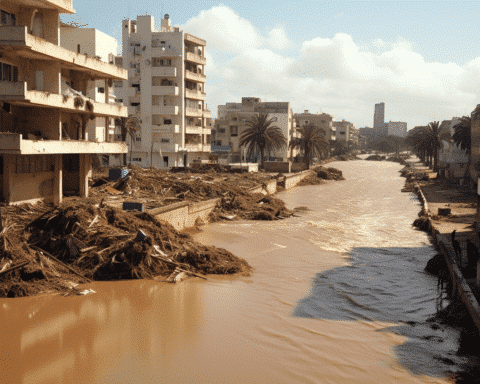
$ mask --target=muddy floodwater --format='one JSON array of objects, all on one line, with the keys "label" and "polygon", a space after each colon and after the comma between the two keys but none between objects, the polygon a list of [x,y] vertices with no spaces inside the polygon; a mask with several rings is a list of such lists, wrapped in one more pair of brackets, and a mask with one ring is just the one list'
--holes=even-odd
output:
[{"label": "muddy floodwater", "polygon": [[422,272],[427,260],[435,254],[426,235],[411,226],[421,207],[413,194],[400,192],[405,181],[399,175],[400,164],[384,162],[351,161],[331,164],[344,172],[345,181],[297,188],[279,194],[289,208],[301,207],[295,218],[270,222],[234,222],[211,224],[194,236],[203,243],[223,247],[248,260],[255,270],[250,277],[210,277],[208,281],[191,279],[176,285],[146,281],[96,283],[88,285],[98,293],[85,296],[64,298],[56,296],[0,300],[0,382],[7,383],[342,383],[452,383],[448,373],[460,370],[465,358],[457,354],[459,331],[425,321],[436,312],[437,279]]}]

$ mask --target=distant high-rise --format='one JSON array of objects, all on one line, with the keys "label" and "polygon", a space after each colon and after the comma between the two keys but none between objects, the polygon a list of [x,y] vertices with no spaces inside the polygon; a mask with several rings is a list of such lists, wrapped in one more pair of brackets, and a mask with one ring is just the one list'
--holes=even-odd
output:
[{"label": "distant high-rise", "polygon": [[385,128],[385,121],[384,123],[385,115],[385,104],[386,103],[383,102],[375,104],[374,117],[373,127],[376,134],[384,134]]}]

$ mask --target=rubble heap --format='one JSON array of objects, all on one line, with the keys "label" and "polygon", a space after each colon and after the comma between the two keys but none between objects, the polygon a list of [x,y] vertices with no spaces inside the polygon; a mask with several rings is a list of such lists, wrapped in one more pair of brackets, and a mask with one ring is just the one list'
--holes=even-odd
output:
[{"label": "rubble heap", "polygon": [[205,274],[228,274],[237,273],[248,274],[251,269],[247,262],[222,249],[204,246],[196,242],[187,234],[177,232],[171,225],[157,220],[147,213],[121,211],[114,208],[81,200],[67,202],[56,208],[43,204],[2,207],[3,226],[0,235],[0,297],[13,297],[24,296],[45,292],[59,292],[68,293],[75,292],[73,288],[76,284],[96,280],[149,279],[159,276],[167,276],[181,271],[201,277]]}]

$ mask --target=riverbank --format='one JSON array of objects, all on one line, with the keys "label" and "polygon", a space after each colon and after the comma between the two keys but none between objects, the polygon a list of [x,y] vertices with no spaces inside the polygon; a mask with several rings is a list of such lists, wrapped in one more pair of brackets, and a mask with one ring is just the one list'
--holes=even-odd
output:
[{"label": "riverbank", "polygon": [[[43,293],[82,294],[91,292],[78,284],[95,281],[154,278],[175,283],[191,275],[203,278],[209,274],[248,274],[252,269],[247,262],[222,249],[197,244],[187,233],[178,232],[184,228],[206,224],[210,221],[242,219],[259,220],[277,220],[292,216],[293,211],[287,209],[283,201],[271,195],[277,191],[277,184],[288,190],[305,178],[305,184],[317,184],[320,179],[341,179],[341,172],[331,168],[318,167],[312,170],[296,174],[276,175],[261,173],[240,174],[218,169],[168,173],[164,171],[148,170],[134,167],[127,178],[114,182],[102,177],[94,179],[91,197],[86,199],[68,198],[58,208],[45,204],[2,207],[0,239],[0,297],[20,297]],[[145,199],[158,205],[143,212],[125,211],[121,208],[125,202],[133,202],[145,204]]]},{"label": "riverbank", "polygon": [[[457,180],[437,179],[436,174],[422,164],[418,163],[411,163],[402,172],[407,179],[406,187],[415,190],[423,206],[418,219],[414,222],[415,226],[427,232],[432,238],[437,249],[442,257],[436,257],[430,261],[426,269],[430,272],[438,275],[442,279],[446,279],[450,282],[448,296],[451,300],[450,305],[438,313],[437,318],[463,328],[468,337],[464,337],[466,348],[472,354],[478,354],[478,347],[472,344],[479,342],[480,318],[480,289],[467,264],[467,242],[471,242],[479,249],[480,243],[475,228],[477,201],[476,191]],[[454,250],[452,240],[452,231],[455,231],[455,239],[460,247],[460,255]]]}]

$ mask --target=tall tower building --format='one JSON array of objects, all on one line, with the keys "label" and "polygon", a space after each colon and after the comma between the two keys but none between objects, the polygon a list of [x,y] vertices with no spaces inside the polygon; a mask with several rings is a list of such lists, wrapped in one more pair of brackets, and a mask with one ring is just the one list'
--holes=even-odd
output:
[{"label": "tall tower building", "polygon": [[211,113],[206,107],[205,77],[205,51],[206,41],[182,31],[177,27],[172,26],[168,14],[163,17],[159,30],[155,26],[154,18],[150,15],[138,16],[136,20],[123,20],[122,27],[123,52],[121,60],[115,60],[129,71],[128,81],[117,85],[117,95],[128,108],[129,114],[139,116],[141,129],[133,143],[128,140],[133,163],[142,166],[154,166],[158,168],[165,168],[188,165],[192,160],[208,158],[210,153]]},{"label": "tall tower building", "polygon": [[383,102],[375,104],[375,105],[373,126],[375,134],[380,135],[386,134],[385,133],[385,104],[386,103]]}]

